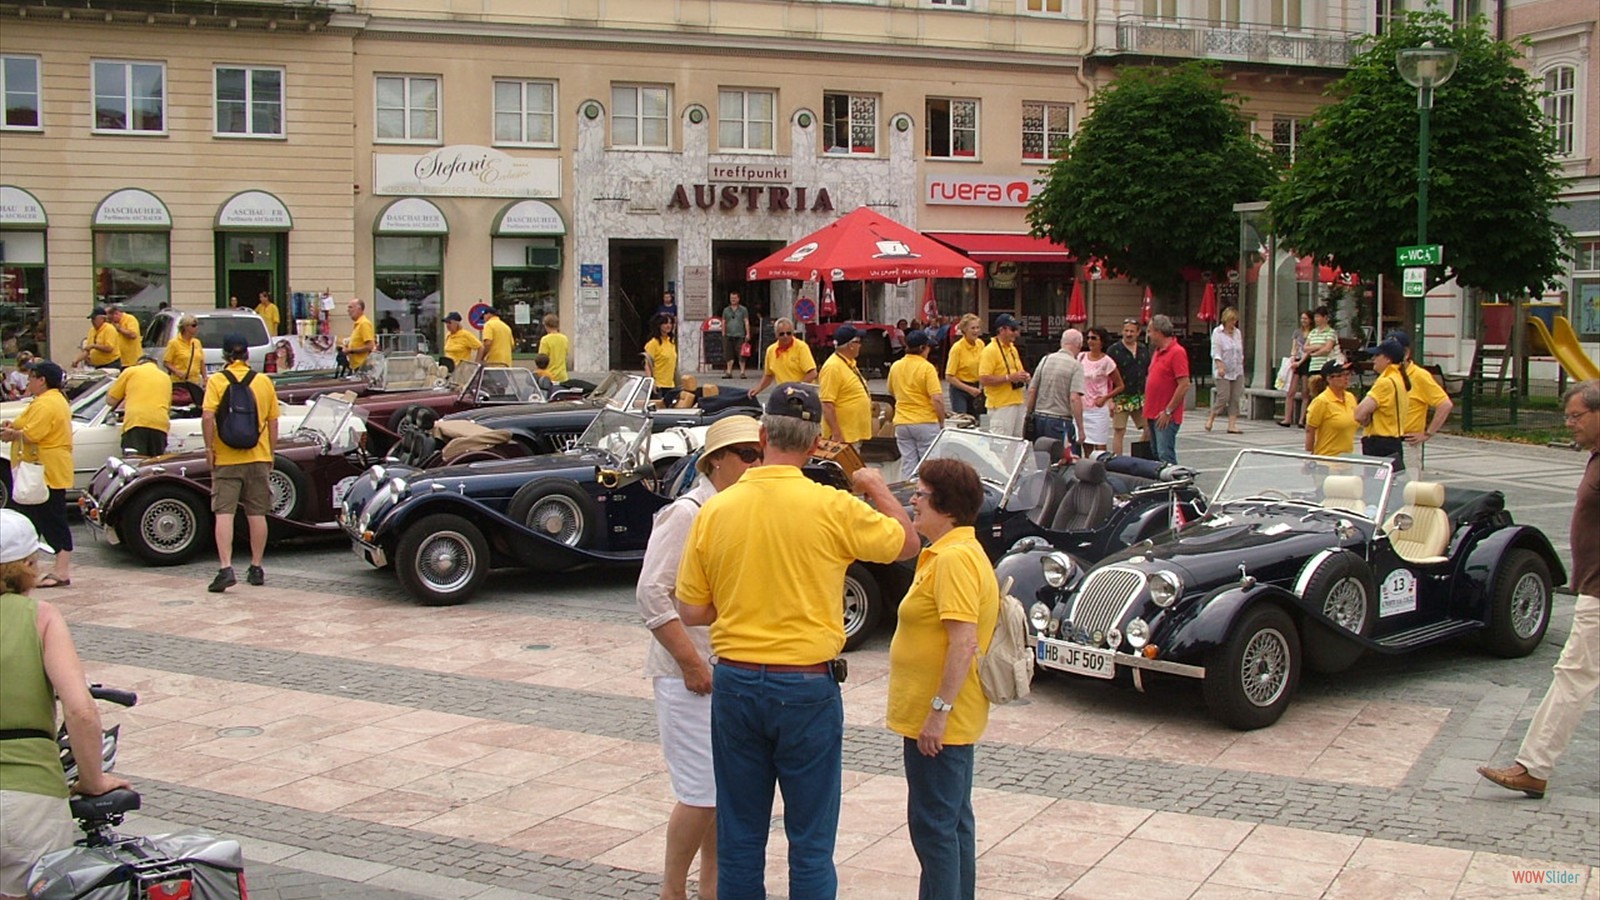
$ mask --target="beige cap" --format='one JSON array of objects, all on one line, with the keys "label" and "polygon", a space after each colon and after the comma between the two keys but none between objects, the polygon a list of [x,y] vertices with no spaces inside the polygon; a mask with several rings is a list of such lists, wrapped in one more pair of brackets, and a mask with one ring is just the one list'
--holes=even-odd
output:
[{"label": "beige cap", "polygon": [[740,414],[730,416],[710,425],[706,435],[706,441],[696,465],[697,470],[703,475],[709,475],[708,466],[710,459],[715,452],[729,446],[748,443],[759,443],[761,425],[758,420],[752,417]]}]

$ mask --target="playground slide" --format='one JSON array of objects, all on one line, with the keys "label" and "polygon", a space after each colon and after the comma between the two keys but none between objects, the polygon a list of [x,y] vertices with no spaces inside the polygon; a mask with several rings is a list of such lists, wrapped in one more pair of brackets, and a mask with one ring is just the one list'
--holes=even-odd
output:
[{"label": "playground slide", "polygon": [[1554,336],[1538,316],[1529,316],[1528,325],[1551,351],[1560,365],[1576,380],[1586,380],[1600,378],[1600,368],[1583,350],[1566,317],[1556,317],[1556,331],[1561,337]]}]

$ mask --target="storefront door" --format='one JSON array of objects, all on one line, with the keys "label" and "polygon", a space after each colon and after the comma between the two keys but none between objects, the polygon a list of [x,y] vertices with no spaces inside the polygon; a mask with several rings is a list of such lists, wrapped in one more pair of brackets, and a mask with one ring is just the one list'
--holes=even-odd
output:
[{"label": "storefront door", "polygon": [[[609,270],[611,279],[610,367],[629,371],[640,370],[642,350],[649,321],[663,301],[666,290],[676,289],[669,260],[675,261],[675,245],[661,241],[611,241]],[[691,363],[680,357],[680,367],[692,372]],[[680,334],[684,325],[680,315]]]},{"label": "storefront door", "polygon": [[280,318],[286,316],[282,286],[286,279],[287,233],[238,233],[218,232],[216,236],[218,257],[217,308],[232,306],[236,297],[239,307],[256,308],[261,293],[265,292],[280,308]]}]

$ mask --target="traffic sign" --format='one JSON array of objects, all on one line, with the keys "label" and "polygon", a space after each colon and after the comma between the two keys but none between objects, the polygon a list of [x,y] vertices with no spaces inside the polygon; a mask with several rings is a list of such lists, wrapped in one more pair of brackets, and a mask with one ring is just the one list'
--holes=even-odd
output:
[{"label": "traffic sign", "polygon": [[1403,276],[1403,298],[1425,298],[1427,287],[1427,269],[1423,267],[1409,267],[1404,269]]},{"label": "traffic sign", "polygon": [[1416,266],[1437,266],[1443,264],[1443,245],[1421,245],[1397,248],[1397,266],[1401,267]]}]

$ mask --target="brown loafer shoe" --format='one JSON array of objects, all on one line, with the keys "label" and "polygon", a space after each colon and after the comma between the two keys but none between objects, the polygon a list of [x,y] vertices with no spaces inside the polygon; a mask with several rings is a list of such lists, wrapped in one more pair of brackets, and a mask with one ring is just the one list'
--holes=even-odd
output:
[{"label": "brown loafer shoe", "polygon": [[1547,785],[1546,780],[1534,777],[1520,764],[1514,763],[1513,765],[1503,768],[1478,767],[1477,772],[1488,780],[1508,790],[1521,791],[1530,798],[1539,799],[1544,797]]}]

